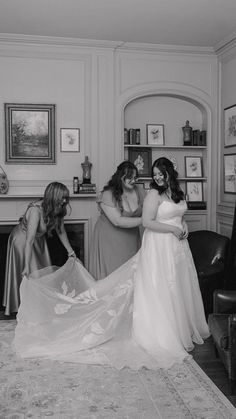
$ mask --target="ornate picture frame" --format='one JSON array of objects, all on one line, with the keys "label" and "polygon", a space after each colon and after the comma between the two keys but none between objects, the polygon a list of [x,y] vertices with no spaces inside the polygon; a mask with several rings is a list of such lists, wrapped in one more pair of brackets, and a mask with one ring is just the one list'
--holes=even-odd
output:
[{"label": "ornate picture frame", "polygon": [[4,103],[5,119],[5,162],[8,164],[55,164],[55,114],[56,104],[32,104]]}]

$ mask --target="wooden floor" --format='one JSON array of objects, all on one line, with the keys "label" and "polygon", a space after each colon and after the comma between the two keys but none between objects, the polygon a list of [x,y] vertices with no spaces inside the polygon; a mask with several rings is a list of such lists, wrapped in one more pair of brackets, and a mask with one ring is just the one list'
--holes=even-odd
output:
[{"label": "wooden floor", "polygon": [[194,359],[202,369],[214,383],[230,401],[236,408],[236,388],[233,395],[231,395],[230,383],[228,379],[226,371],[222,363],[219,358],[216,358],[214,348],[211,337],[205,341],[204,345],[196,345],[194,350],[192,353]]}]

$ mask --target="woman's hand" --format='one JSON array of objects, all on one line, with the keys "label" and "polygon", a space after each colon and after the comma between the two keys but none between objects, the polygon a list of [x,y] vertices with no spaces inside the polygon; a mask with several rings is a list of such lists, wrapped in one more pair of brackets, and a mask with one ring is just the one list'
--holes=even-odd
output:
[{"label": "woman's hand", "polygon": [[21,275],[23,279],[24,275],[25,277],[29,278],[29,269],[25,267],[22,272]]},{"label": "woman's hand", "polygon": [[68,258],[76,258],[76,255],[74,251],[73,250],[69,252],[68,253]]},{"label": "woman's hand", "polygon": [[187,224],[185,220],[184,219],[182,224],[183,226],[183,239],[187,239],[188,237],[188,228]]},{"label": "woman's hand", "polygon": [[172,233],[180,240],[184,239],[185,238],[184,236],[184,232],[181,228],[174,226],[173,225]]}]

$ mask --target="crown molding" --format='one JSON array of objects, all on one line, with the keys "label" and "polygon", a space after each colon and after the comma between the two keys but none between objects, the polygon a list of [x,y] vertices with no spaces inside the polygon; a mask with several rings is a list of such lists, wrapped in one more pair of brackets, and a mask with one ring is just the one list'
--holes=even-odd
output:
[{"label": "crown molding", "polygon": [[26,46],[30,46],[34,45],[41,46],[75,47],[111,49],[115,51],[119,50],[126,51],[158,52],[190,54],[200,54],[215,55],[215,50],[211,47],[206,47],[182,45],[170,45],[160,44],[140,43],[120,41],[114,41],[90,39],[60,37],[42,36],[35,36],[19,34],[4,33],[0,33],[0,45],[17,47],[17,45]]},{"label": "crown molding", "polygon": [[225,60],[229,59],[235,56],[236,52],[236,31],[229,36],[225,38],[217,44],[216,44],[214,48],[215,52],[217,55],[222,61]]}]

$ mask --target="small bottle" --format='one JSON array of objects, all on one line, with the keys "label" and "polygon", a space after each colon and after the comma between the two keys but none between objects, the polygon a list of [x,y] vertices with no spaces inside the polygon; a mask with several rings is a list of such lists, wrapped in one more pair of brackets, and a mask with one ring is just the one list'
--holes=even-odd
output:
[{"label": "small bottle", "polygon": [[139,146],[140,142],[140,129],[136,129],[135,144],[138,144]]},{"label": "small bottle", "polygon": [[129,140],[128,129],[126,128],[124,128],[124,144],[129,144]]},{"label": "small bottle", "polygon": [[73,192],[74,194],[78,194],[79,192],[79,181],[78,177],[73,177]]}]

